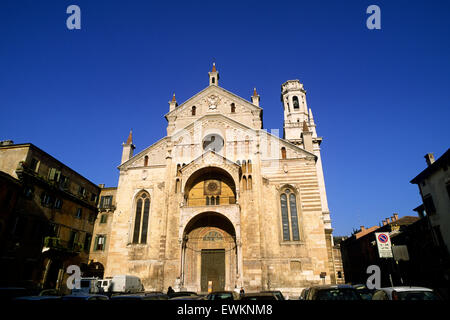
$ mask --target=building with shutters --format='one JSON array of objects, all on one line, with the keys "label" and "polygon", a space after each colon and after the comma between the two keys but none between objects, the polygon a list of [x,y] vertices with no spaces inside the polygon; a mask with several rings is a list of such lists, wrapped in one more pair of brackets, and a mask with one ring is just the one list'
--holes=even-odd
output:
[{"label": "building with shutters", "polygon": [[78,265],[83,273],[87,270],[90,244],[97,214],[97,202],[100,191],[99,187],[72,169],[31,143],[16,144],[9,140],[0,142],[0,286],[21,286],[25,283],[36,288],[54,288],[66,290],[65,284],[68,276],[66,272],[68,265]]},{"label": "building with shutters", "polygon": [[311,109],[307,106],[306,91],[299,80],[289,80],[281,85],[281,106],[277,107],[284,115],[283,137],[263,129],[263,110],[260,104],[260,97],[254,88],[250,102],[219,86],[219,72],[213,64],[207,87],[182,103],[178,103],[174,93],[165,117],[167,124],[167,135],[136,154],[134,142],[147,143],[130,134],[123,146],[122,160],[118,168],[120,172],[115,198],[114,212],[110,217],[111,228],[106,237],[107,257],[105,268],[105,277],[120,274],[138,275],[147,290],[165,290],[168,286],[200,292],[211,290],[229,290],[242,286],[247,291],[276,289],[298,296],[303,288],[316,284],[336,282],[337,273],[333,248],[333,237],[320,152],[322,138],[318,136]]}]

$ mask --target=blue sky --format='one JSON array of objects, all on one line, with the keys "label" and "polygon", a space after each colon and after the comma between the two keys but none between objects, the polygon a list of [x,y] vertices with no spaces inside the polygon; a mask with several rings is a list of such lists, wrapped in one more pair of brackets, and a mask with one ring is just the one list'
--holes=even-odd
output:
[{"label": "blue sky", "polygon": [[[313,111],[319,136],[323,136],[322,154],[329,205],[336,235],[348,235],[361,225],[372,226],[397,211],[401,216],[416,214],[411,210],[420,203],[418,188],[408,182],[426,167],[423,155],[434,151],[436,159],[448,149],[450,137],[450,38],[449,1],[236,1],[106,1],[64,0],[44,1],[1,0],[0,8],[0,140],[11,139],[16,143],[32,142],[94,182],[113,186],[117,184],[121,147],[132,127],[138,152],[166,135],[166,121],[163,117],[168,111],[168,103],[174,91],[179,102],[184,101],[208,85],[208,73],[214,58],[221,77],[220,86],[250,100],[253,87],[257,87],[264,113],[264,128],[282,130],[283,114],[280,99],[280,85],[288,79],[299,79],[306,87],[308,105]],[[71,3],[81,7],[81,30],[68,30],[66,9]],[[368,30],[366,8],[375,3],[381,8],[381,30]]]}]

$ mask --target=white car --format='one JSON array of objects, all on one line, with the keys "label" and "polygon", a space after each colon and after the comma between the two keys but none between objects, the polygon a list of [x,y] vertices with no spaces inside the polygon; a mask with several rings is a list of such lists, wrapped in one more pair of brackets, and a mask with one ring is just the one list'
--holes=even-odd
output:
[{"label": "white car", "polygon": [[381,288],[375,291],[372,297],[372,300],[441,300],[439,296],[431,289],[423,287],[401,286],[397,287],[391,287]]}]

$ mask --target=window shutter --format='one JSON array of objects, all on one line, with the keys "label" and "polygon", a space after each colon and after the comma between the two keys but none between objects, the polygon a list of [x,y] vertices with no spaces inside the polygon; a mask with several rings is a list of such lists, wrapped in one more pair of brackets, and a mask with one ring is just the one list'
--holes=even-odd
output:
[{"label": "window shutter", "polygon": [[56,170],[55,168],[51,168],[49,171],[49,180],[53,181],[55,177]]}]

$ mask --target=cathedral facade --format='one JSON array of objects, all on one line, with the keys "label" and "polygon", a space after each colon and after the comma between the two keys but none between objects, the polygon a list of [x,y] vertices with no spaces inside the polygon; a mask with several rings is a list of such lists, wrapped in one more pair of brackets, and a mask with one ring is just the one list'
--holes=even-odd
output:
[{"label": "cathedral facade", "polygon": [[169,286],[190,291],[227,290],[244,287],[247,292],[263,290],[279,290],[298,295],[303,288],[314,284],[337,283],[331,225],[320,154],[321,138],[317,136],[314,120],[306,101],[306,92],[299,80],[290,80],[281,85],[281,98],[284,109],[284,131],[283,139],[262,129],[262,109],[259,104],[260,98],[255,88],[250,102],[219,86],[219,73],[214,64],[209,77],[209,86],[178,106],[174,95],[165,118],[168,123],[166,136],[135,155],[132,134],[124,144],[114,212],[108,237],[108,247],[105,277],[121,274],[137,275],[141,278],[146,290],[165,290]]}]

